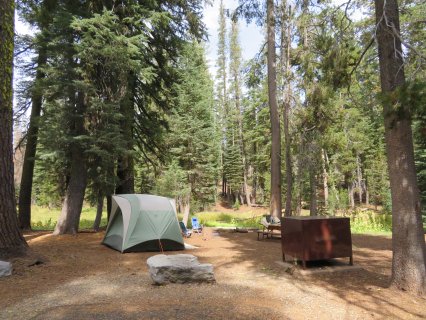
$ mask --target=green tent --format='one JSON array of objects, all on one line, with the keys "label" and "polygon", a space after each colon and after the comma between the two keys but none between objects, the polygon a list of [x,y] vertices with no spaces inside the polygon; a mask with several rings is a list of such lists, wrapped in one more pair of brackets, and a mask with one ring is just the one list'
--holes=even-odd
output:
[{"label": "green tent", "polygon": [[112,195],[112,205],[109,223],[102,243],[121,252],[152,251],[184,250],[184,244],[177,217],[174,200],[167,198],[158,196],[141,194]]}]

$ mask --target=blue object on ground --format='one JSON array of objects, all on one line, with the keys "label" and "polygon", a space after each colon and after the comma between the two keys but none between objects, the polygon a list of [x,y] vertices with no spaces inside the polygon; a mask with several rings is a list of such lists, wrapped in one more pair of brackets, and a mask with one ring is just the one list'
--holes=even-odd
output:
[{"label": "blue object on ground", "polygon": [[199,222],[197,217],[192,217],[191,221],[192,223],[192,229],[193,231],[198,233],[202,231],[203,227]]}]

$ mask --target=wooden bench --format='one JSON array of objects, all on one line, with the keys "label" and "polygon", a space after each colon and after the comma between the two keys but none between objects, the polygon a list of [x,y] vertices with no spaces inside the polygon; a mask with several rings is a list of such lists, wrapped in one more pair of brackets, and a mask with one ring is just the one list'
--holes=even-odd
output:
[{"label": "wooden bench", "polygon": [[257,230],[257,239],[260,240],[260,237],[261,235],[263,240],[265,238],[265,235],[268,239],[270,234],[271,235],[272,232],[266,229],[262,229],[264,230]]}]

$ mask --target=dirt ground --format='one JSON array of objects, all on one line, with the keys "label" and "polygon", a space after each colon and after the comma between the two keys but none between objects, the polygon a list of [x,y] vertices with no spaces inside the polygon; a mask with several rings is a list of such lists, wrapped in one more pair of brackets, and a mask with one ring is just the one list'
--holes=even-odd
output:
[{"label": "dirt ground", "polygon": [[[134,253],[122,254],[100,244],[104,233],[81,233],[76,236],[54,237],[45,232],[31,233],[26,236],[34,257],[14,260],[14,272],[12,276],[0,279],[0,319],[186,319],[426,319],[426,299],[415,297],[388,288],[391,264],[391,239],[381,236],[353,235],[354,263],[364,269],[303,276],[297,271],[291,274],[276,262],[281,260],[280,241],[271,239],[258,241],[255,233],[218,232],[206,228],[202,235],[195,235],[186,242],[199,248],[184,252],[196,255],[200,261],[214,264],[217,283],[213,284],[172,284],[164,286],[152,286],[145,260],[156,253]],[[43,257],[44,263],[28,266],[35,263],[35,256]]]}]

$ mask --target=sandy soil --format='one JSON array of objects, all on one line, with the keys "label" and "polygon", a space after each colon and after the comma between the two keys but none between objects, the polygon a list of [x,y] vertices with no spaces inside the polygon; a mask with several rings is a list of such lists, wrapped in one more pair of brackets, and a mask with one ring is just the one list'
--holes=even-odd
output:
[{"label": "sandy soil", "polygon": [[[152,285],[147,270],[146,259],[157,253],[135,253],[121,254],[100,244],[104,233],[81,233],[76,236],[54,237],[47,233],[39,232],[26,235],[34,256],[14,261],[14,275],[0,279],[0,319],[422,319],[426,319],[426,300],[387,288],[389,280],[391,263],[391,239],[381,236],[353,236],[355,265],[362,266],[362,270],[303,276],[298,272],[290,273],[277,263],[281,258],[279,239],[258,241],[255,233],[216,232],[207,228],[202,235],[195,235],[187,242],[200,248],[186,252],[198,256],[200,261],[214,264],[217,283],[184,285],[172,284],[160,287]],[[35,261],[35,256],[43,257],[44,263],[31,266]]]}]

